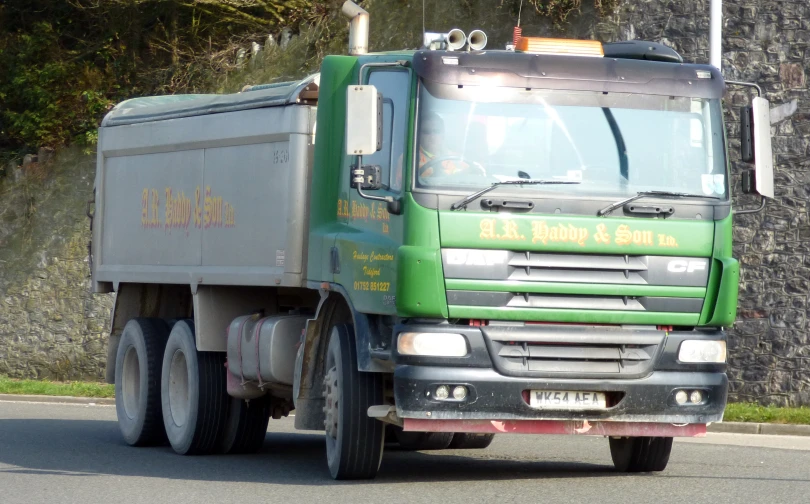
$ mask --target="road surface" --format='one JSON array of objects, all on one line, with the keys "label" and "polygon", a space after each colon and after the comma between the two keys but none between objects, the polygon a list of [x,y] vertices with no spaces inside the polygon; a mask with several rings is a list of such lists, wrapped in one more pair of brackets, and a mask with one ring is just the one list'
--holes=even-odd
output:
[{"label": "road surface", "polygon": [[667,471],[653,475],[626,476],[613,472],[607,442],[604,438],[502,435],[486,450],[449,451],[413,453],[387,451],[377,480],[362,482],[334,482],[327,473],[323,435],[294,431],[291,419],[272,420],[262,453],[248,456],[180,457],[168,447],[130,448],[121,440],[115,420],[115,407],[0,402],[0,504],[87,504],[294,503],[341,504],[366,503],[494,503],[519,502],[544,503],[570,502],[583,503],[806,503],[810,502],[810,438],[754,435],[710,434],[706,439],[677,441]]}]

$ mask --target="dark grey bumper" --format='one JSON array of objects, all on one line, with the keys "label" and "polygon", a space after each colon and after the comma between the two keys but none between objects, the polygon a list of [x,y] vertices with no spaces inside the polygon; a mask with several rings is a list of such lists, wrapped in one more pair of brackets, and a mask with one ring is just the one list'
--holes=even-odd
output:
[{"label": "dark grey bumper", "polygon": [[[504,376],[492,369],[436,367],[403,365],[397,367],[395,373],[395,399],[399,416],[404,418],[439,419],[526,420],[602,420],[635,422],[704,423],[720,421],[726,404],[728,381],[725,373],[675,372],[659,371],[645,378],[630,380],[572,380],[529,379]],[[619,398],[617,404],[605,410],[571,412],[539,410],[533,408],[525,401],[529,390],[554,390],[607,392]],[[467,401],[437,401],[431,394],[439,384],[464,385],[471,391]],[[701,390],[706,398],[701,405],[678,406],[673,400],[676,389]]]},{"label": "dark grey bumper", "polygon": [[[724,364],[702,365],[680,363],[677,358],[680,343],[686,339],[726,339],[722,330],[678,331],[666,332],[653,329],[545,326],[500,326],[474,327],[445,324],[420,326],[399,326],[395,332],[410,331],[463,334],[469,343],[470,354],[464,358],[446,358],[403,356],[395,352],[394,392],[398,414],[403,418],[461,420],[601,420],[629,422],[653,422],[683,424],[716,422],[722,420],[728,393],[728,381]],[[529,394],[531,390],[605,392],[608,408],[602,410],[574,411],[539,410],[529,405]],[[467,386],[470,395],[464,400],[438,399],[434,393],[441,384]],[[704,399],[698,404],[677,405],[675,392],[700,390]]]}]

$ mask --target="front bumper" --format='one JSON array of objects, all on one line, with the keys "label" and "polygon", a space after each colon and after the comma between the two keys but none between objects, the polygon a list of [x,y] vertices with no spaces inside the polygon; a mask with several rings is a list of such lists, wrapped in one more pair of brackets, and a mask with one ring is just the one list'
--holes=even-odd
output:
[{"label": "front bumper", "polygon": [[[395,369],[394,389],[398,415],[403,418],[447,420],[592,420],[634,422],[674,423],[678,424],[697,423],[705,424],[722,420],[727,395],[728,381],[725,373],[655,372],[645,378],[630,380],[610,380],[568,379],[564,380],[530,379],[504,376],[492,369],[429,367],[402,365]],[[527,392],[531,390],[558,391],[583,391],[606,392],[617,398],[617,404],[603,410],[581,411],[556,411],[535,409],[527,403]],[[440,384],[465,385],[470,392],[466,401],[436,400],[431,392]],[[706,399],[699,405],[678,406],[673,399],[676,389],[702,390]]]},{"label": "front bumper", "polygon": [[[600,329],[576,330],[537,326],[509,331],[509,337],[541,345],[580,344],[584,341],[592,347],[610,340],[642,342],[650,355],[649,362],[628,373],[603,374],[597,375],[569,370],[565,372],[522,372],[506,366],[498,356],[503,347],[492,341],[495,332],[445,324],[433,327],[418,326],[418,331],[455,332],[464,334],[470,345],[470,355],[467,359],[433,358],[395,355],[394,391],[397,415],[405,420],[486,421],[574,421],[691,424],[705,424],[722,420],[728,392],[728,382],[724,365],[700,366],[677,363],[677,353],[681,341],[694,338],[725,339],[722,331],[685,331],[678,333],[660,333],[658,343],[653,343],[648,330],[644,334],[647,339],[639,338],[639,329],[612,330],[601,340]],[[608,408],[599,410],[575,411],[537,409],[529,405],[529,394],[531,390],[604,392],[608,398]],[[438,399],[434,392],[442,383],[451,386],[464,385],[469,391],[466,400]],[[677,390],[701,390],[705,400],[698,404],[677,405],[674,398]],[[584,330],[597,332],[586,337],[580,333]],[[402,326],[399,330],[416,330]]]}]

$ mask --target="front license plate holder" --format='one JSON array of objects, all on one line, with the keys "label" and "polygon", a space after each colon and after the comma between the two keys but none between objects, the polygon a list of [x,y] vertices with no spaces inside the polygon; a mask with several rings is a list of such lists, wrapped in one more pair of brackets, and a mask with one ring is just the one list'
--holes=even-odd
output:
[{"label": "front license plate holder", "polygon": [[607,409],[606,394],[602,392],[582,391],[560,391],[538,390],[531,390],[529,396],[529,404],[533,408],[544,410],[572,411],[589,410],[602,410]]}]

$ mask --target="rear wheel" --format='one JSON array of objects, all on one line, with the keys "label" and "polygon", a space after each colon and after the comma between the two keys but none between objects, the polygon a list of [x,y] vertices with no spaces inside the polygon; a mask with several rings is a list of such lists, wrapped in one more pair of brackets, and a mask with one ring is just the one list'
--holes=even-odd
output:
[{"label": "rear wheel", "polygon": [[611,455],[616,469],[621,472],[646,472],[663,471],[668,464],[673,442],[673,437],[634,437],[614,438],[609,438]]},{"label": "rear wheel", "polygon": [[442,432],[408,432],[404,431],[400,428],[396,428],[395,433],[401,449],[411,451],[440,450],[448,448],[453,440],[454,434]]},{"label": "rear wheel", "polygon": [[450,449],[483,449],[488,447],[494,438],[494,434],[461,433],[455,433],[449,446]]},{"label": "rear wheel", "polygon": [[136,318],[127,323],[122,334],[116,355],[115,376],[115,389],[116,411],[120,430],[126,442],[134,446],[142,446],[165,442],[165,433],[161,416],[160,389],[161,364],[169,330],[167,325],[162,319]]},{"label": "rear wheel", "polygon": [[359,372],[357,368],[357,357],[352,325],[338,324],[332,327],[325,360],[324,394],[325,400],[325,424],[327,455],[329,469],[333,479],[369,479],[376,476],[381,462],[385,429],[383,423],[368,416],[368,407],[383,404],[384,397],[382,376],[378,374]]},{"label": "rear wheel", "polygon": [[224,427],[231,398],[226,394],[225,353],[209,352],[197,352],[193,324],[189,321],[179,321],[173,327],[167,342],[163,360],[161,384],[161,393],[163,420],[169,442],[177,453],[186,455],[210,453],[217,448],[220,434]]},{"label": "rear wheel", "polygon": [[262,448],[266,435],[272,405],[269,396],[247,401],[235,398],[231,398],[228,418],[220,439],[219,452],[235,454],[256,453]]}]

